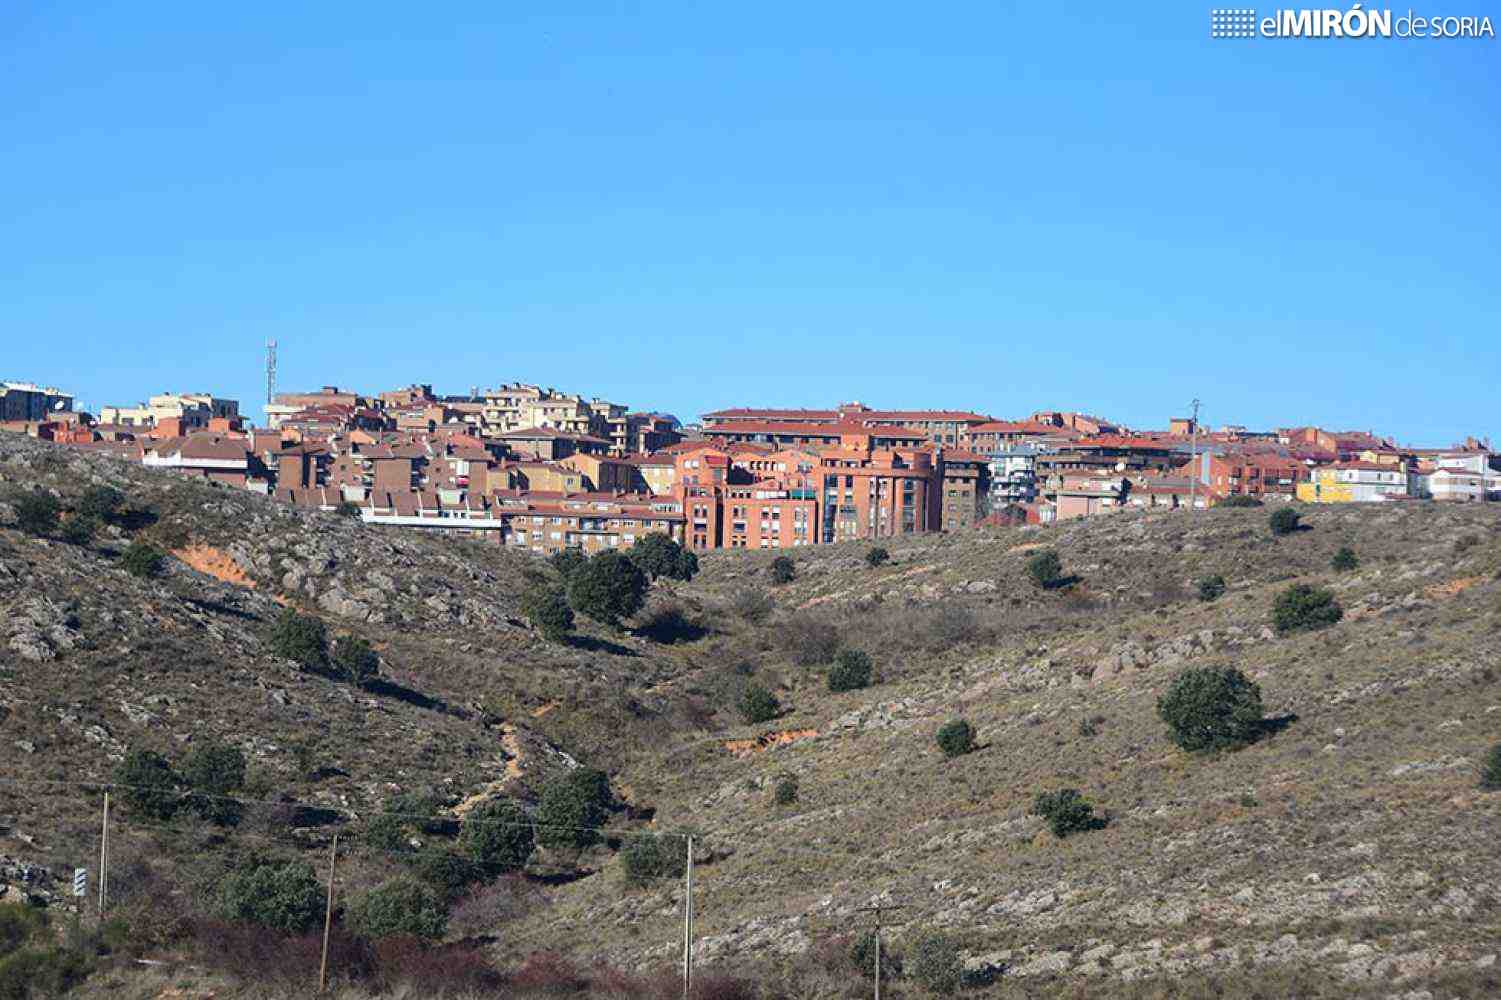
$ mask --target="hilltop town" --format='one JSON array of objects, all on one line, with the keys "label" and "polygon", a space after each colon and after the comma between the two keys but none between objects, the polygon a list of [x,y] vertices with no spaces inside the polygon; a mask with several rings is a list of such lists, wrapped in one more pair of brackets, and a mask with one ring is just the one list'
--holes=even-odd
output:
[{"label": "hilltop town", "polygon": [[963,410],[881,410],[856,402],[825,409],[729,408],[702,414],[701,423],[685,425],[673,416],[530,384],[512,383],[459,396],[435,394],[430,384],[371,394],[335,387],[269,395],[263,426],[253,426],[235,401],[205,393],[163,394],[135,406],[104,406],[96,416],[75,410],[69,393],[8,381],[0,398],[0,428],[256,491],[297,507],[344,511],[368,523],[469,536],[537,553],[630,547],[649,532],[665,533],[690,550],[783,549],[959,529],[976,523],[1050,523],[1133,508],[1202,509],[1220,504],[1293,500],[1320,503],[1439,501],[1476,502],[1501,499],[1501,455],[1474,437],[1447,449],[1407,447],[1371,432],[1301,428],[1200,427],[1193,417],[1170,418],[1165,429],[1135,429],[1079,412],[1042,411],[1014,420]]}]

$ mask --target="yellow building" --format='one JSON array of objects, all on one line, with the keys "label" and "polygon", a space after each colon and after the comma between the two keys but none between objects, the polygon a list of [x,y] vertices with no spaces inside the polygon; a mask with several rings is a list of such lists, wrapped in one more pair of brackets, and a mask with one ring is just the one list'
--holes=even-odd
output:
[{"label": "yellow building", "polygon": [[1375,502],[1404,498],[1412,495],[1409,473],[1401,466],[1378,462],[1359,461],[1340,463],[1313,469],[1309,481],[1296,485],[1296,496],[1300,501],[1319,503]]}]

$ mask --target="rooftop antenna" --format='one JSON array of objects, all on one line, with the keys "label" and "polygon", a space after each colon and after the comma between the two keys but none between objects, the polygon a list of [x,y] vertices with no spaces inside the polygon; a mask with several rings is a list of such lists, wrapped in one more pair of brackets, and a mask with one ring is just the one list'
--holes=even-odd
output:
[{"label": "rooftop antenna", "polygon": [[272,339],[267,341],[266,352],[266,402],[269,406],[273,401],[275,391],[276,373],[276,354],[277,344],[276,340]]}]

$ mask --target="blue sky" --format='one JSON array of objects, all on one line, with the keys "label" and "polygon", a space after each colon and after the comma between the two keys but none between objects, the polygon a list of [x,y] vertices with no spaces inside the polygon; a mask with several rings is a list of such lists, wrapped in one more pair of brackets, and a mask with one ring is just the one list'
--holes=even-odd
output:
[{"label": "blue sky", "polygon": [[[1018,417],[1041,407],[1079,408],[1139,426],[1160,426],[1198,395],[1209,423],[1311,423],[1392,433],[1411,443],[1445,444],[1469,432],[1501,436],[1501,256],[1496,183],[1501,174],[1497,40],[1211,40],[1207,4],[464,4],[41,4],[0,6],[0,187],[0,376],[61,384],[95,407],[169,389],[205,389],[238,398],[259,416],[264,341],[278,339],[283,389],[335,383],[373,390],[424,380],[449,393],[520,378],[689,416],[725,405],[947,406]],[[1501,15],[1495,2],[1432,12]]]}]

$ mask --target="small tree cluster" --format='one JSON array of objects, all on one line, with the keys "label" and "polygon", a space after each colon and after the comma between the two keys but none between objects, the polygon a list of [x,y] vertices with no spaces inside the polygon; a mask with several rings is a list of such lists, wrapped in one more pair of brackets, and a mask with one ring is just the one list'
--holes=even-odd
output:
[{"label": "small tree cluster", "polygon": [[69,544],[86,548],[94,539],[99,529],[99,523],[95,518],[81,515],[75,513],[63,523],[61,534],[62,539]]},{"label": "small tree cluster", "polygon": [[745,689],[739,701],[738,707],[743,718],[747,723],[754,724],[764,723],[773,719],[781,712],[781,706],[775,696],[762,685],[749,685]]},{"label": "small tree cluster", "polygon": [[659,532],[650,532],[638,540],[629,551],[628,556],[652,581],[663,578],[685,581],[691,580],[698,571],[698,557],[666,534]]},{"label": "small tree cluster", "polygon": [[270,651],[276,656],[293,661],[306,670],[319,670],[327,667],[327,635],[325,625],[320,618],[300,614],[292,608],[287,608],[281,613],[271,631],[269,638]]},{"label": "small tree cluster", "polygon": [[1093,806],[1075,789],[1070,788],[1052,792],[1040,793],[1036,796],[1031,810],[1032,814],[1044,818],[1055,836],[1065,838],[1071,834],[1105,826],[1104,821],[1093,815]]},{"label": "small tree cluster", "polygon": [[374,681],[379,674],[380,658],[367,640],[356,636],[343,636],[336,641],[330,665],[341,680],[362,688]]},{"label": "small tree cluster", "polygon": [[398,936],[408,936],[432,940],[442,939],[447,929],[447,915],[445,903],[430,887],[409,879],[398,879],[375,888],[356,898],[347,909],[346,919],[351,929],[362,936],[372,940]]},{"label": "small tree cluster", "polygon": [[242,816],[242,806],[231,797],[245,786],[246,759],[239,748],[211,740],[196,746],[189,752],[179,773],[167,757],[153,751],[137,749],[130,751],[115,769],[114,776],[125,805],[139,817],[170,821],[184,805],[204,819],[222,826],[234,825]]},{"label": "small tree cluster", "polygon": [[521,609],[528,622],[549,641],[558,642],[565,640],[574,627],[575,622],[573,609],[569,605],[566,593],[562,587],[539,584],[529,589],[522,597]]},{"label": "small tree cluster", "polygon": [[955,719],[946,723],[937,731],[935,739],[940,749],[947,758],[954,758],[972,752],[976,747],[976,735],[973,726],[964,719]]},{"label": "small tree cluster", "polygon": [[39,489],[19,491],[12,499],[17,528],[26,533],[37,536],[50,535],[57,527],[61,512],[61,506],[57,499],[49,493]]},{"label": "small tree cluster", "polygon": [[549,562],[558,573],[565,585],[574,572],[585,564],[588,558],[581,550],[569,547],[555,553],[549,558]]},{"label": "small tree cluster", "polygon": [[1269,525],[1272,532],[1275,536],[1284,536],[1296,532],[1300,526],[1300,514],[1294,509],[1287,507],[1282,507],[1272,513],[1269,518]]},{"label": "small tree cluster", "polygon": [[620,856],[627,883],[636,886],[644,886],[657,879],[680,877],[685,872],[687,859],[687,839],[685,835],[667,834],[663,835],[644,835],[631,837],[621,850]]},{"label": "small tree cluster", "polygon": [[1052,589],[1058,586],[1063,577],[1063,569],[1061,559],[1055,551],[1048,550],[1037,553],[1029,558],[1026,564],[1026,571],[1033,584],[1041,589]]},{"label": "small tree cluster", "polygon": [[122,492],[113,486],[105,485],[98,485],[87,488],[74,506],[75,515],[92,518],[99,522],[112,523],[121,517],[126,498]]},{"label": "small tree cluster", "polygon": [[1331,560],[1331,569],[1337,572],[1349,572],[1358,568],[1359,562],[1358,556],[1350,546],[1343,546],[1336,551]]},{"label": "small tree cluster", "polygon": [[783,585],[793,582],[796,578],[796,563],[788,556],[779,556],[772,560],[770,567],[770,572],[773,582],[778,585]]},{"label": "small tree cluster", "polygon": [[1482,762],[1480,778],[1480,788],[1487,790],[1501,790],[1501,741],[1489,749]]},{"label": "small tree cluster", "polygon": [[872,683],[873,667],[870,656],[861,650],[853,649],[844,649],[837,654],[827,676],[828,689],[834,693],[866,688]]},{"label": "small tree cluster", "polygon": [[1233,667],[1198,667],[1188,669],[1177,675],[1157,703],[1157,715],[1169,726],[1169,735],[1177,745],[1191,752],[1232,749],[1254,741],[1261,734],[1263,711],[1259,686]]},{"label": "small tree cluster", "polygon": [[483,867],[487,874],[494,875],[522,870],[526,865],[534,849],[535,837],[533,825],[524,812],[513,802],[507,799],[497,799],[477,807],[466,816],[460,834],[459,843],[465,854]]},{"label": "small tree cluster", "polygon": [[1226,589],[1226,582],[1223,576],[1216,574],[1202,577],[1196,582],[1198,599],[1202,602],[1208,603],[1216,600],[1223,595]]},{"label": "small tree cluster", "polygon": [[586,849],[598,841],[598,830],[608,818],[613,799],[606,774],[591,768],[578,768],[551,782],[543,790],[536,813],[537,838],[545,847]]},{"label": "small tree cluster", "polygon": [[1216,506],[1228,508],[1249,508],[1262,507],[1264,502],[1254,496],[1247,494],[1233,494],[1220,501]]},{"label": "small tree cluster", "polygon": [[1274,602],[1272,616],[1274,626],[1279,633],[1314,630],[1328,626],[1340,621],[1343,616],[1342,608],[1331,591],[1306,584],[1295,584],[1280,593]]},{"label": "small tree cluster", "polygon": [[867,550],[864,558],[868,566],[874,568],[883,565],[890,560],[890,555],[888,550],[883,547],[877,546]]},{"label": "small tree cluster", "polygon": [[141,578],[151,578],[160,574],[164,565],[165,553],[155,545],[147,541],[136,539],[131,542],[121,557],[121,564],[131,575]]},{"label": "small tree cluster", "polygon": [[932,993],[945,996],[955,993],[961,984],[963,977],[963,968],[957,944],[953,939],[940,932],[930,930],[919,934],[908,949],[905,968],[920,985]]},{"label": "small tree cluster", "polygon": [[226,919],[254,923],[290,934],[299,934],[310,930],[322,917],[325,900],[323,891],[312,868],[303,861],[253,858],[234,869],[220,882],[218,894],[219,908]]},{"label": "small tree cluster", "polygon": [[568,602],[573,609],[606,625],[615,626],[623,619],[636,613],[643,605],[649,582],[645,573],[628,557],[616,551],[607,549],[594,555],[569,575],[567,585]]},{"label": "small tree cluster", "polygon": [[776,804],[781,806],[790,805],[798,799],[799,793],[799,780],[794,774],[784,773],[779,775],[774,786],[773,797]]}]

